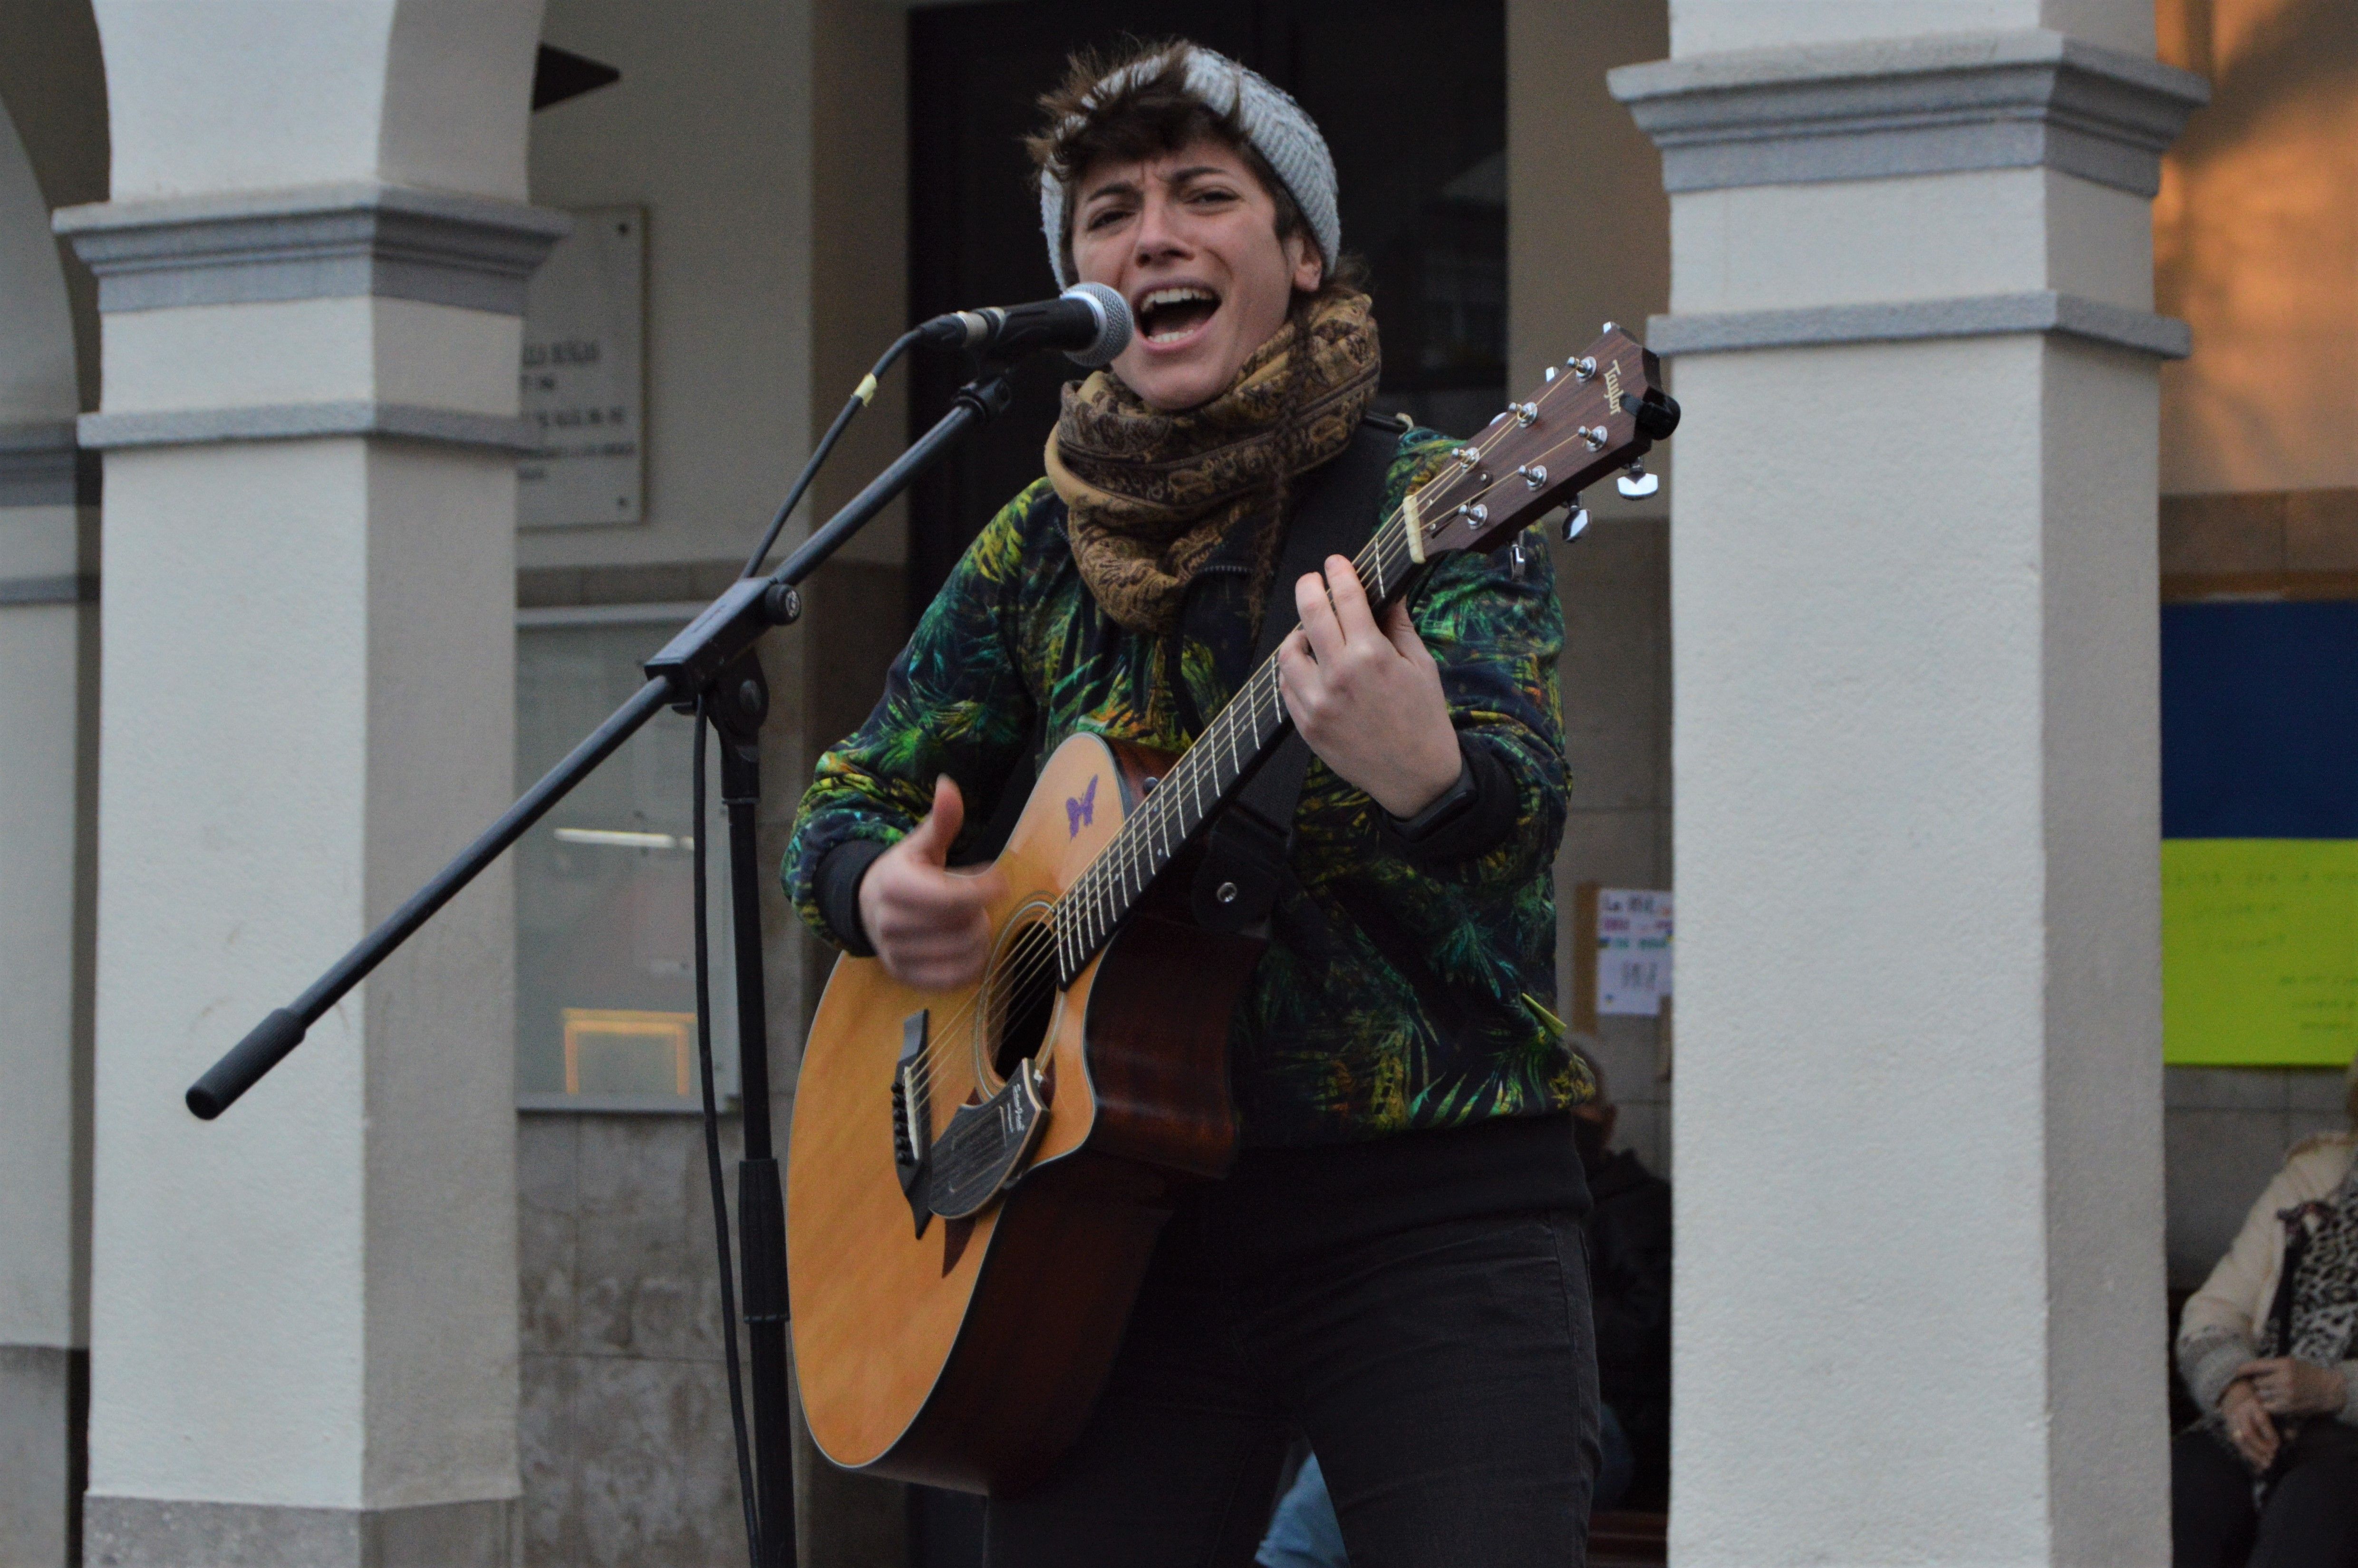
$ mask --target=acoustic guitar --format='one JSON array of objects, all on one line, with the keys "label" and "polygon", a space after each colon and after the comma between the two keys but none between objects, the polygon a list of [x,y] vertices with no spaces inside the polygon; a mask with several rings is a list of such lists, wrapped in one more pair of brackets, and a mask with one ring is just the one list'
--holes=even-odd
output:
[{"label": "acoustic guitar", "polygon": [[[1083,733],[1051,753],[998,862],[1006,882],[986,972],[968,989],[930,993],[900,984],[875,959],[840,958],[817,1012],[795,1091],[786,1211],[795,1361],[809,1430],[821,1452],[841,1467],[965,1490],[1007,1494],[1040,1477],[1081,1430],[1117,1349],[1141,1277],[1179,1189],[1226,1173],[1236,1144],[1225,1046],[1231,1011],[1260,956],[1260,943],[1194,925],[1180,876],[1163,877],[1263,754],[1291,732],[1271,657],[1177,758]],[[1426,564],[1456,551],[1497,548],[1553,507],[1576,503],[1581,487],[1637,460],[1678,422],[1652,353],[1609,323],[1603,338],[1460,448],[1379,527],[1354,563],[1378,611],[1411,590]]]}]

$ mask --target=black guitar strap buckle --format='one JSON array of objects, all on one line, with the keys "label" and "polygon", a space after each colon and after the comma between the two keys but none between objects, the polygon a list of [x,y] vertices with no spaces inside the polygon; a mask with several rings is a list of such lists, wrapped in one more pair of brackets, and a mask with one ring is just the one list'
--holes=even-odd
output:
[{"label": "black guitar strap buckle", "polygon": [[[1239,802],[1224,810],[1206,837],[1204,852],[1192,888],[1192,912],[1197,924],[1206,929],[1230,934],[1240,933],[1266,920],[1279,891],[1279,879],[1290,850],[1292,837]],[[1296,737],[1286,744],[1301,745]]]}]

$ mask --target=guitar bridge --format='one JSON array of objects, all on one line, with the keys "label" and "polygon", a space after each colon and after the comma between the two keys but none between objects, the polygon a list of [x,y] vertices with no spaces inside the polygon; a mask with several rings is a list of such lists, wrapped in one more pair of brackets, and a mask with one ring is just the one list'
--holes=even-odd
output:
[{"label": "guitar bridge", "polygon": [[903,1021],[903,1043],[896,1065],[892,1095],[895,1167],[902,1189],[911,1207],[916,1237],[922,1238],[933,1215],[929,1201],[932,1145],[930,1107],[925,1065],[929,1026],[929,1011],[922,1010]]}]

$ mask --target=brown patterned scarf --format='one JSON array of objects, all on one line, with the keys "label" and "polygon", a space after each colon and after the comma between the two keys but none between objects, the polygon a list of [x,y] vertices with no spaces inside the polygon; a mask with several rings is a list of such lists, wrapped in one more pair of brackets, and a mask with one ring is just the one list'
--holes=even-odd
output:
[{"label": "brown patterned scarf", "polygon": [[[1046,474],[1069,512],[1068,535],[1079,573],[1101,609],[1127,628],[1152,634],[1172,629],[1191,579],[1237,525],[1282,518],[1294,478],[1342,453],[1372,400],[1380,371],[1379,343],[1367,295],[1347,292],[1319,302],[1253,352],[1227,390],[1205,405],[1173,415],[1152,409],[1105,369],[1065,388],[1061,418],[1045,449]],[[1265,595],[1282,528],[1263,526],[1251,601],[1258,607]]]}]

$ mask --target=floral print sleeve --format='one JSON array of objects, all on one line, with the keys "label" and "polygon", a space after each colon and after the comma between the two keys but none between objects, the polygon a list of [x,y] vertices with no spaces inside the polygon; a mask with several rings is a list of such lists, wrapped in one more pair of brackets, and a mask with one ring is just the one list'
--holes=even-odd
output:
[{"label": "floral print sleeve", "polygon": [[825,752],[802,802],[784,869],[784,888],[803,917],[820,935],[837,939],[819,903],[818,874],[830,851],[860,840],[888,847],[911,831],[931,807],[935,779],[945,773],[956,781],[967,804],[967,839],[980,829],[1010,773],[1026,757],[1036,722],[1033,699],[1011,640],[1023,566],[1025,531],[1048,491],[1044,480],[1002,509],[965,554],[889,671],[884,694],[859,731]]}]

